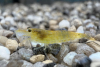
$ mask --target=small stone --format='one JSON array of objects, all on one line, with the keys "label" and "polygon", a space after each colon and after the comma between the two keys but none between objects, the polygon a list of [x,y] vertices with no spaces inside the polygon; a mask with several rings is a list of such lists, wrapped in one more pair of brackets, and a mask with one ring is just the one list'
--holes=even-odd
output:
[{"label": "small stone", "polygon": [[66,55],[67,55],[70,50],[69,51],[69,46],[66,44],[62,44],[60,51],[57,56],[56,56],[59,62],[61,62]]},{"label": "small stone", "polygon": [[27,29],[29,26],[24,23],[22,23],[22,29]]},{"label": "small stone", "polygon": [[34,16],[33,15],[29,15],[25,18],[28,20],[33,21]]},{"label": "small stone", "polygon": [[100,62],[92,62],[90,67],[100,67]]},{"label": "small stone", "polygon": [[54,62],[57,62],[59,60],[52,55],[53,54],[48,54],[48,56],[47,54],[48,58]]},{"label": "small stone", "polygon": [[50,29],[54,29],[53,30],[60,28],[59,27],[58,25],[52,25],[51,24]]},{"label": "small stone", "polygon": [[18,22],[20,23],[17,23],[18,28],[23,29],[27,29],[28,26],[24,23]]},{"label": "small stone", "polygon": [[22,56],[17,52],[15,52],[10,55],[10,60],[15,60],[22,59]]},{"label": "small stone", "polygon": [[79,19],[74,19],[71,23],[71,25],[73,25],[78,28],[78,27],[82,25],[82,21]]},{"label": "small stone", "polygon": [[90,23],[87,25],[86,26],[87,31],[89,29],[95,29],[96,31],[97,27],[92,23]]},{"label": "small stone", "polygon": [[96,26],[99,26],[99,22],[94,22],[95,27]]},{"label": "small stone", "polygon": [[18,47],[18,44],[16,40],[14,40],[8,39],[6,43],[6,47],[12,51],[16,51]]},{"label": "small stone", "polygon": [[3,28],[0,24],[0,29],[4,29]]},{"label": "small stone", "polygon": [[91,36],[93,36],[93,38],[96,34],[96,30],[92,29],[90,29]]},{"label": "small stone", "polygon": [[77,33],[84,33],[84,31],[83,26],[79,26],[77,30]]},{"label": "small stone", "polygon": [[4,45],[0,43],[0,46],[4,46]]},{"label": "small stone", "polygon": [[[19,47],[31,48],[30,49],[33,48],[31,47],[31,44],[29,40],[23,40],[23,41],[22,40],[20,41]],[[19,39],[20,40],[20,39]],[[21,42],[22,41],[22,42]]]},{"label": "small stone", "polygon": [[99,52],[100,50],[100,42],[99,41],[95,41],[89,40],[89,42],[88,40],[86,44],[91,47],[96,51]]},{"label": "small stone", "polygon": [[7,65],[7,67],[32,67],[35,66],[31,63],[24,60],[11,60]]},{"label": "small stone", "polygon": [[77,55],[77,53],[75,52],[71,52],[67,54],[63,59],[63,61],[69,65],[72,65],[72,61],[73,61],[75,55]]},{"label": "small stone", "polygon": [[0,63],[0,67],[7,67],[7,64],[10,62],[7,60],[1,60]]},{"label": "small stone", "polygon": [[18,60],[11,60],[7,65],[7,67],[21,67],[23,63],[22,61]]},{"label": "small stone", "polygon": [[99,41],[100,41],[100,34],[97,34],[94,38]]},{"label": "small stone", "polygon": [[41,25],[39,25],[40,30],[41,29],[45,29],[45,27],[42,23]]},{"label": "small stone", "polygon": [[42,11],[38,11],[40,12],[37,12],[38,17],[39,16],[43,16],[43,12]]},{"label": "small stone", "polygon": [[1,29],[0,32],[1,37],[2,36],[11,37],[13,34],[13,32],[8,30]]},{"label": "small stone", "polygon": [[10,37],[13,35],[13,32],[8,30],[4,30],[3,36]]},{"label": "small stone", "polygon": [[50,64],[46,64],[42,67],[54,67],[55,63],[48,63]]},{"label": "small stone", "polygon": [[57,64],[53,67],[69,67],[62,64]]},{"label": "small stone", "polygon": [[91,61],[86,55],[82,54],[77,54],[74,58],[73,60],[72,67],[81,67],[79,66],[84,67],[90,67]]},{"label": "small stone", "polygon": [[0,42],[1,44],[6,45],[6,40],[7,42],[8,38],[4,36],[0,36]]},{"label": "small stone", "polygon": [[9,16],[5,18],[6,23],[7,22],[10,22],[11,25],[16,25],[15,21],[14,23],[14,18]]},{"label": "small stone", "polygon": [[53,61],[51,60],[46,60],[42,62],[45,64],[53,63]]},{"label": "small stone", "polygon": [[11,25],[3,24],[2,25],[3,29],[0,30],[7,29],[8,30],[10,26]]},{"label": "small stone", "polygon": [[0,60],[5,59],[9,59],[10,57],[10,52],[8,48],[1,46],[0,47]]},{"label": "small stone", "polygon": [[4,11],[2,15],[4,16],[8,16],[9,14],[9,13],[5,11],[5,13]]},{"label": "small stone", "polygon": [[81,45],[80,44],[76,50],[77,53],[80,54],[84,54],[88,56],[96,52],[95,51],[95,50],[87,45],[85,44]]},{"label": "small stone", "polygon": [[33,67],[43,67],[45,64],[41,62],[36,62],[38,63],[35,63]]},{"label": "small stone", "polygon": [[75,51],[79,45],[82,45],[82,43],[73,43],[69,44],[69,47],[71,51]]},{"label": "small stone", "polygon": [[85,25],[93,21],[90,19],[88,19],[84,21],[83,24]]},{"label": "small stone", "polygon": [[86,34],[90,36],[92,36],[93,33],[94,36],[94,33],[89,32],[91,31],[85,31],[85,35]]},{"label": "small stone", "polygon": [[33,19],[35,24],[38,24],[44,19],[40,16],[33,16],[32,21]]},{"label": "small stone", "polygon": [[68,28],[68,31],[76,32],[76,29],[74,25],[72,27]]},{"label": "small stone", "polygon": [[21,55],[22,59],[28,60],[29,61],[33,54],[33,51],[29,49],[22,48],[18,50],[18,54]]},{"label": "small stone", "polygon": [[39,62],[44,60],[45,56],[41,54],[37,55],[35,55],[30,58],[30,61],[33,63]]},{"label": "small stone", "polygon": [[65,20],[61,20],[63,21],[59,22],[59,27],[62,28],[69,28],[70,26],[70,25],[69,21]]},{"label": "small stone", "polygon": [[100,62],[100,52],[96,52],[96,53],[90,55],[89,58],[94,62]]},{"label": "small stone", "polygon": [[9,29],[9,30],[15,32],[13,31],[17,30],[17,27],[15,26],[11,26]]},{"label": "small stone", "polygon": [[50,20],[49,23],[51,25],[56,25],[58,22],[55,20]]},{"label": "small stone", "polygon": [[35,66],[31,63],[27,61],[23,60],[23,65],[20,67],[32,67]]},{"label": "small stone", "polygon": [[3,29],[0,29],[0,36],[2,36],[4,31]]}]

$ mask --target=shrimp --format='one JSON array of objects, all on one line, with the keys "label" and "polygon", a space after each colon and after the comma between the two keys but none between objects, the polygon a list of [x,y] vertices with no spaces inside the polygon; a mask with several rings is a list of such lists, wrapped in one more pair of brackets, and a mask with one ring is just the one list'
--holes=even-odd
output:
[{"label": "shrimp", "polygon": [[24,30],[26,29],[19,29],[15,31],[16,35],[18,39],[22,39],[24,36],[25,39],[29,39],[31,41],[32,45],[32,46],[36,47],[36,44],[40,44],[41,46],[45,46],[49,44],[59,43],[66,42],[77,39],[85,38],[91,40],[95,40],[95,39],[85,34],[81,33],[72,32],[63,30],[59,30],[55,31],[51,30],[45,30],[34,28],[27,28],[29,29]]}]

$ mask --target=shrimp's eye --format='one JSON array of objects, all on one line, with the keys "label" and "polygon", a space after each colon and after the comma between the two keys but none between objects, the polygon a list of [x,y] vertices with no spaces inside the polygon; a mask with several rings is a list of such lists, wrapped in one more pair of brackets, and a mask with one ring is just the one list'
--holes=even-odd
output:
[{"label": "shrimp's eye", "polygon": [[28,28],[27,26],[27,31],[30,32],[32,31],[29,26]]},{"label": "shrimp's eye", "polygon": [[28,32],[31,32],[31,29],[28,29]]}]

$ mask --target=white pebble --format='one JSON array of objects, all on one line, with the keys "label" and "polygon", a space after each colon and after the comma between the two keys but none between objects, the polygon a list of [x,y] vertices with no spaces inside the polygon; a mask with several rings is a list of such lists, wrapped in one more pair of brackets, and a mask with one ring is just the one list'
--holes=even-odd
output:
[{"label": "white pebble", "polygon": [[29,15],[25,18],[28,20],[34,21],[33,20],[34,16],[33,15]]},{"label": "white pebble", "polygon": [[5,24],[5,20],[3,20],[5,19],[1,20],[0,24],[1,22],[1,24]]},{"label": "white pebble", "polygon": [[90,55],[89,58],[94,62],[100,62],[100,52],[96,52],[96,53]]},{"label": "white pebble", "polygon": [[87,30],[89,28],[94,28],[96,26],[92,23],[90,23],[87,25],[86,26]]},{"label": "white pebble", "polygon": [[100,67],[100,62],[92,62],[90,66],[91,67]]},{"label": "white pebble", "polygon": [[77,33],[84,33],[84,31],[83,26],[79,26],[77,30]]},{"label": "white pebble", "polygon": [[71,25],[75,25],[73,26],[78,27],[82,25],[82,21],[79,19],[74,19],[71,23]]},{"label": "white pebble", "polygon": [[44,19],[40,16],[34,16],[33,20],[34,18],[34,23],[37,24],[38,24]]},{"label": "white pebble", "polygon": [[17,24],[14,22],[14,18],[12,17],[6,17],[5,20],[6,22],[10,22],[10,24],[15,25]]},{"label": "white pebble", "polygon": [[90,19],[88,19],[86,20],[82,23],[87,24],[93,21]]},{"label": "white pebble", "polygon": [[46,60],[42,62],[45,64],[53,63],[53,61],[51,60]]},{"label": "white pebble", "polygon": [[10,53],[9,49],[3,46],[0,46],[0,60],[5,59],[9,59],[10,57]]},{"label": "white pebble", "polygon": [[70,26],[70,25],[69,21],[65,20],[63,20],[59,23],[59,27],[62,28],[69,28]]},{"label": "white pebble", "polygon": [[68,28],[68,31],[76,32],[76,27],[73,25],[72,27]]},{"label": "white pebble", "polygon": [[10,14],[7,12],[3,12],[2,16],[3,15],[4,16],[8,16]]},{"label": "white pebble", "polygon": [[96,7],[99,7],[100,5],[99,1],[98,3],[97,1],[95,4]]},{"label": "white pebble", "polygon": [[69,65],[72,65],[72,61],[73,61],[75,55],[77,55],[77,53],[75,52],[71,52],[67,54],[63,59],[63,61]]}]

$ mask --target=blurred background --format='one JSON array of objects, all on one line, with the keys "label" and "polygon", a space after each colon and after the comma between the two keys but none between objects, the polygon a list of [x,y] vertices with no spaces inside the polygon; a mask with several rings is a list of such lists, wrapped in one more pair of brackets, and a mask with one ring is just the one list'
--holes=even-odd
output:
[{"label": "blurred background", "polygon": [[74,2],[78,2],[91,1],[100,1],[100,0],[0,0],[0,4],[4,4],[17,3],[29,4],[33,4],[31,3],[35,2],[43,4],[52,4],[54,2],[59,1],[63,1],[73,3]]}]

